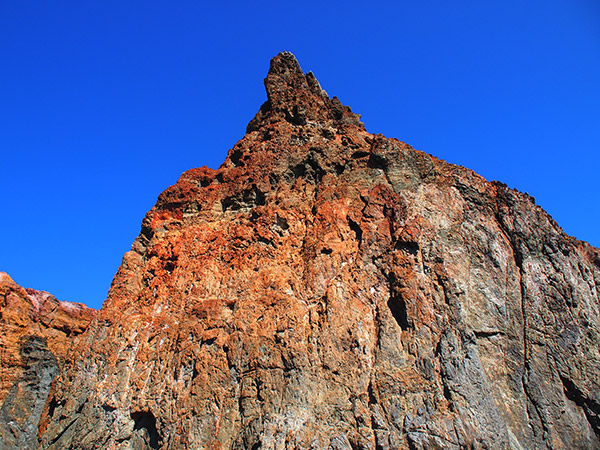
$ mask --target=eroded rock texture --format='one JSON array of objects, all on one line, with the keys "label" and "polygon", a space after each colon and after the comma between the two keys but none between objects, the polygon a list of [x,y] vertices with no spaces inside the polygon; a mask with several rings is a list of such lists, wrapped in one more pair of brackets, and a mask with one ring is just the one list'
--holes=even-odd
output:
[{"label": "eroded rock texture", "polygon": [[553,220],[526,195],[485,180],[469,170],[443,162],[400,141],[368,133],[355,114],[335,98],[330,99],[310,72],[305,75],[292,55],[284,52],[273,59],[265,82],[268,99],[218,171],[200,167],[184,173],[176,184],[165,191],[143,221],[141,233],[125,257],[98,318],[77,343],[80,347],[53,388],[41,429],[43,449],[310,449],[591,449],[600,447],[600,393],[599,314],[600,258],[598,250],[565,235]]},{"label": "eroded rock texture", "polygon": [[38,427],[51,384],[57,375],[69,351],[72,340],[84,331],[92,319],[95,311],[77,303],[61,302],[47,292],[25,289],[16,284],[6,273],[0,271],[0,449],[35,449],[38,444]]}]

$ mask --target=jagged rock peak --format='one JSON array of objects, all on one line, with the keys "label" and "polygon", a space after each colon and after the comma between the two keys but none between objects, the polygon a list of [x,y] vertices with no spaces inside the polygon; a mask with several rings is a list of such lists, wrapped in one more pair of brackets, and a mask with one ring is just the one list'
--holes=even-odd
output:
[{"label": "jagged rock peak", "polygon": [[309,72],[305,75],[294,55],[290,52],[283,52],[271,59],[270,68],[265,83],[268,99],[273,104],[280,102],[288,103],[290,94],[295,94],[299,90],[303,91],[310,90],[314,95],[328,98],[326,93],[322,89],[319,83],[313,73]]},{"label": "jagged rock peak", "polygon": [[359,127],[364,129],[364,125],[360,122],[360,115],[352,113],[350,108],[341,104],[337,97],[329,98],[312,72],[304,73],[301,68],[295,56],[290,52],[281,52],[271,60],[269,70],[264,82],[267,95],[267,102],[263,104],[260,110],[248,126],[247,132],[256,131],[266,125],[284,120],[295,125],[304,125],[309,121],[319,121],[330,122],[338,128],[349,125]]}]

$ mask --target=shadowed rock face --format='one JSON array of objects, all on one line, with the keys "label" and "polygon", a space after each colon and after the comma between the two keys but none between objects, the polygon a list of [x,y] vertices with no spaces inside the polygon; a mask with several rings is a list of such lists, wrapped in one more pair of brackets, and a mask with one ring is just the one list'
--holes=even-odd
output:
[{"label": "shadowed rock face", "polygon": [[600,361],[599,314],[600,259],[598,250],[565,235],[553,220],[527,196],[414,149],[400,141],[368,133],[357,116],[335,98],[330,99],[311,73],[305,75],[291,53],[275,56],[265,82],[268,99],[219,169],[191,169],[160,196],[156,205],[145,217],[139,237],[125,256],[97,321],[75,342],[78,347],[53,386],[40,430],[42,449],[171,449],[194,448],[219,449],[540,449],[600,448]]},{"label": "shadowed rock face", "polygon": [[31,449],[38,447],[38,427],[47,399],[51,384],[57,375],[70,349],[71,343],[75,337],[83,332],[93,317],[95,311],[80,304],[59,301],[49,293],[20,287],[5,272],[0,272],[0,450]]}]

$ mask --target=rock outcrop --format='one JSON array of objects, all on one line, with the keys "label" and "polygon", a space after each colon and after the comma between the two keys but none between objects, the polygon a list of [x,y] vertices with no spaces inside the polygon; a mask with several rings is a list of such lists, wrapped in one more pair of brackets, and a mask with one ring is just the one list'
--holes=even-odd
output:
[{"label": "rock outcrop", "polygon": [[323,91],[312,73],[304,74],[293,55],[284,52],[273,59],[265,83],[268,99],[219,169],[197,168],[184,173],[176,184],[163,192],[143,221],[141,233],[124,259],[97,319],[75,343],[75,350],[51,391],[40,428],[42,449],[542,449],[600,449],[600,323],[599,319],[600,253],[566,234],[529,196],[423,153],[398,140],[367,132],[356,114]]},{"label": "rock outcrop", "polygon": [[18,285],[4,272],[0,273],[0,449],[32,449],[37,447],[39,421],[46,403],[51,384],[59,372],[69,352],[73,339],[85,330],[93,318],[95,311],[81,304],[59,301],[47,292],[25,289]]}]

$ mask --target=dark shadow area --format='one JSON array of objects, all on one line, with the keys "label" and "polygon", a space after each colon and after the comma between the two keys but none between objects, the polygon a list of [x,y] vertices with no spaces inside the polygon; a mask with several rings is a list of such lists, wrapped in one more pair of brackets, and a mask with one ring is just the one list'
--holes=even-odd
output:
[{"label": "dark shadow area", "polygon": [[148,411],[141,411],[139,412],[132,412],[130,415],[131,419],[135,421],[134,427],[134,431],[142,430],[147,433],[148,443],[151,449],[158,449],[162,438],[158,432],[156,425],[156,419],[152,412]]},{"label": "dark shadow area", "polygon": [[357,242],[359,242],[358,243],[359,248],[362,242],[363,232],[359,224],[353,220],[348,216],[347,218],[350,229],[355,233]]},{"label": "dark shadow area", "polygon": [[409,330],[409,324],[407,314],[406,303],[400,297],[396,296],[391,296],[387,303],[394,318],[402,330]]},{"label": "dark shadow area", "polygon": [[265,204],[265,196],[263,192],[258,189],[256,185],[253,184],[250,189],[247,189],[232,196],[226,198],[222,200],[222,211],[224,212],[229,210],[234,211],[244,211],[249,210],[257,206]]},{"label": "dark shadow area", "polygon": [[583,410],[586,417],[594,432],[598,436],[600,436],[600,405],[591,398],[585,396],[573,382],[567,378],[559,374],[564,390],[565,396]]}]

